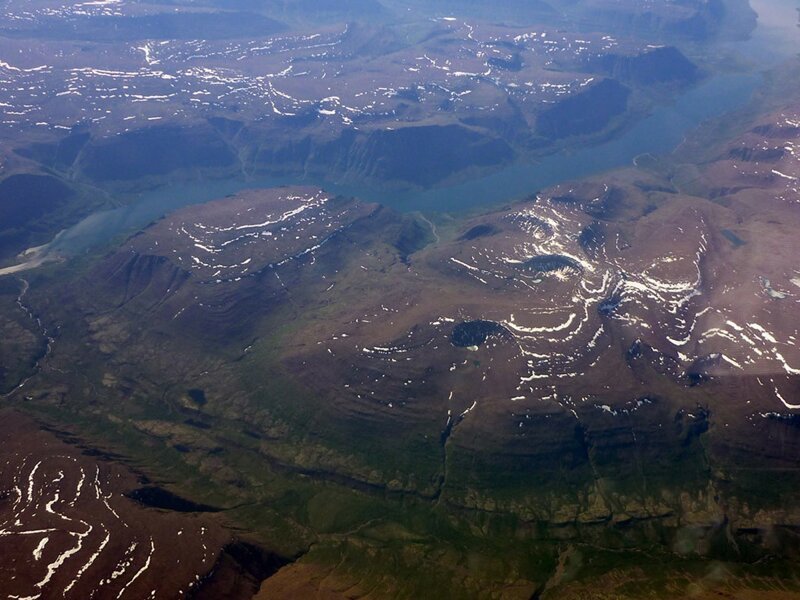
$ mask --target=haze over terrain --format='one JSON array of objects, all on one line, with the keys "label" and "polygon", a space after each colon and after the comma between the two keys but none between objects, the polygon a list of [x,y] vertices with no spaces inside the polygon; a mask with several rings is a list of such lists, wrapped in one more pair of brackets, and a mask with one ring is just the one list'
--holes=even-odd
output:
[{"label": "haze over terrain", "polygon": [[800,345],[800,72],[797,3],[793,0],[511,0],[500,4],[477,0],[160,0],[4,0],[0,2],[0,402],[0,593],[11,598],[768,598],[800,598]]}]

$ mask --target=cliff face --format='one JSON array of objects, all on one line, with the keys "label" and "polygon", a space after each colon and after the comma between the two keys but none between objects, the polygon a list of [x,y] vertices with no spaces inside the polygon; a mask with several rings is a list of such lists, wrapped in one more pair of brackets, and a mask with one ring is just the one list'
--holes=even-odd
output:
[{"label": "cliff face", "polygon": [[718,0],[702,1],[684,0],[667,4],[618,3],[613,5],[596,0],[579,2],[583,14],[594,20],[603,23],[612,30],[648,32],[652,35],[668,39],[681,38],[699,41],[717,37],[745,39],[755,27],[757,17],[747,1],[740,0]]},{"label": "cliff face", "polygon": [[631,56],[612,54],[603,55],[589,61],[587,66],[590,71],[600,73],[624,81],[644,85],[663,83],[690,84],[698,78],[698,68],[682,54],[677,48],[670,46],[662,46]]},{"label": "cliff face", "polygon": [[597,83],[591,85],[581,92],[558,101],[551,107],[541,112],[536,121],[536,133],[551,139],[558,139],[595,133],[605,128],[617,117],[625,112],[630,90],[614,79],[605,79]]},{"label": "cliff face", "polygon": [[[318,116],[313,112],[307,120],[303,115],[285,123],[277,130],[248,127],[245,123],[226,119],[211,119],[210,125],[198,124],[191,128],[180,129],[170,126],[153,127],[134,131],[109,139],[80,136],[80,146],[70,153],[63,149],[72,144],[72,135],[57,143],[21,148],[19,152],[70,175],[104,185],[129,187],[195,173],[233,175],[243,167],[240,161],[245,159],[247,168],[272,172],[315,173],[358,181],[365,180],[397,182],[416,185],[430,185],[471,168],[482,168],[505,164],[517,154],[501,135],[505,132],[512,139],[520,134],[519,123],[507,122],[504,115],[498,115],[490,124],[475,118],[474,124],[448,123],[406,124],[396,127],[367,127],[362,131],[350,129],[338,132],[333,136],[321,130]],[[45,198],[33,184],[27,186],[38,198],[27,203],[29,212],[39,203],[58,202],[58,198]],[[18,219],[26,211],[17,211],[14,218]],[[53,186],[60,182],[50,177]],[[4,186],[14,185],[11,179]]]},{"label": "cliff face", "polygon": [[116,181],[132,181],[149,177],[168,175],[175,171],[190,169],[228,169],[235,164],[236,158],[230,149],[210,127],[198,128],[181,128],[173,126],[162,126],[138,130],[110,139],[99,139],[85,147],[78,166],[88,178],[101,182]]},{"label": "cliff face", "polygon": [[513,158],[514,152],[504,140],[489,136],[487,132],[456,125],[408,126],[385,130],[377,130],[366,133],[346,132],[337,140],[316,148],[307,159],[306,164],[310,169],[321,172],[331,168],[353,179],[366,179],[409,182],[419,185],[431,185],[470,167],[484,167],[504,164]]},{"label": "cliff face", "polygon": [[70,202],[76,198],[76,190],[64,181],[50,175],[30,174],[16,174],[0,180],[0,257],[11,256],[28,248],[33,243],[44,243],[51,234],[51,222],[65,212],[71,212]]}]

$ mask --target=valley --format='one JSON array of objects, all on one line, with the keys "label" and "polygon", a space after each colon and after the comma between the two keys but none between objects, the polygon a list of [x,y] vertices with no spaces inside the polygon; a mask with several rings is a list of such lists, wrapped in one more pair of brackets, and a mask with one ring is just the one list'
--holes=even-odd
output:
[{"label": "valley", "polygon": [[[463,17],[391,6],[370,10],[341,5],[329,15],[298,22],[288,6],[280,12],[285,24],[258,13],[244,13],[259,34],[229,29],[238,9],[223,12],[217,24],[208,20],[216,8],[179,6],[172,15],[156,4],[121,2],[80,5],[80,9],[47,0],[9,3],[5,10],[0,69],[3,143],[0,149],[0,175],[8,187],[20,177],[43,177],[35,185],[46,186],[16,219],[0,230],[0,256],[7,260],[23,250],[46,243],[59,232],[102,208],[136,205],[140,193],[191,181],[239,180],[238,190],[266,178],[370,190],[371,198],[401,192],[398,202],[409,206],[414,195],[435,186],[451,186],[520,163],[523,169],[557,152],[612,139],[731,62],[721,41],[745,38],[753,28],[753,14],[744,1],[729,0],[710,13],[690,3],[679,12],[630,8],[646,26],[635,34],[619,25],[617,14],[607,14],[587,2],[572,6],[570,16],[534,7],[512,7],[508,20],[498,22],[466,7]],[[684,20],[708,24],[679,38],[683,49],[662,42],[672,29],[684,27]],[[111,23],[118,33],[123,22],[127,33],[111,40],[96,33]],[[367,22],[347,16],[355,9],[374,16]],[[200,39],[186,35],[192,27],[208,36]],[[13,189],[0,190],[1,198],[12,198]]]},{"label": "valley", "polygon": [[[485,522],[486,529],[470,532],[504,555],[522,543],[539,562],[518,568],[525,596],[547,583],[557,548],[599,545],[627,555],[644,540],[656,555],[672,547],[673,561],[689,555],[702,564],[720,551],[737,565],[725,581],[733,587],[750,585],[746,556],[779,560],[766,536],[769,530],[791,549],[798,384],[797,273],[793,253],[796,113],[788,106],[754,123],[686,184],[679,164],[670,168],[671,176],[635,168],[549,189],[495,212],[438,225],[438,243],[427,221],[309,187],[254,190],[173,213],[131,238],[65,287],[55,266],[39,287],[36,306],[61,333],[28,394],[31,405],[71,413],[78,424],[86,407],[99,416],[115,405],[113,420],[134,439],[149,439],[171,451],[157,461],[183,463],[210,480],[197,502],[279,506],[291,496],[315,506],[318,497],[359,496],[363,509],[316,516],[249,513],[267,546],[285,556],[299,552],[295,542],[274,535],[292,528],[298,538],[322,536],[300,562],[264,585],[293,585],[295,571],[305,579],[349,555],[354,571],[333,571],[345,588],[389,575],[360,573],[353,550],[373,528],[402,527],[424,548],[433,547],[425,532],[443,527],[448,539],[459,539],[467,522]],[[375,505],[404,506],[422,522],[400,517],[369,518]],[[494,537],[513,521],[517,537],[511,546]],[[407,568],[420,569],[417,558],[407,557]],[[425,583],[448,581],[431,573]],[[375,551],[393,552],[380,541]],[[781,474],[769,482],[761,473]]]},{"label": "valley", "polygon": [[784,37],[770,49],[774,14],[753,32],[755,15],[743,1],[630,2],[508,3],[491,11],[481,2],[267,2],[257,3],[17,0],[0,4],[0,106],[4,107],[0,148],[0,424],[0,572],[11,597],[296,598],[796,598],[800,396],[800,267],[797,262],[800,113],[797,57]]}]

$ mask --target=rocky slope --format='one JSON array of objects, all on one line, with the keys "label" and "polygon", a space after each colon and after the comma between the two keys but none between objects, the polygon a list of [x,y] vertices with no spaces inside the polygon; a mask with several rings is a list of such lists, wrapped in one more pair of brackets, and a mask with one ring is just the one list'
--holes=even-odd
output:
[{"label": "rocky slope", "polygon": [[[445,585],[466,559],[427,554],[482,539],[505,557],[519,547],[537,566],[508,559],[498,581],[484,570],[452,589],[493,589],[509,596],[574,589],[568,567],[590,578],[593,566],[575,566],[575,547],[595,565],[608,547],[634,561],[610,567],[630,584],[632,563],[646,570],[661,560],[675,561],[673,577],[699,578],[683,559],[702,565],[721,559],[746,571],[729,577],[730,585],[747,588],[751,561],[789,559],[795,551],[796,467],[800,451],[796,412],[800,403],[796,302],[800,280],[794,263],[798,117],[789,106],[760,122],[689,179],[680,169],[669,178],[637,169],[547,190],[507,208],[420,235],[431,224],[309,187],[256,190],[175,213],[151,226],[91,267],[76,286],[40,285],[35,297],[38,310],[60,328],[52,353],[26,392],[35,406],[112,415],[138,436],[167,449],[229,493],[228,502],[261,501],[272,510],[286,501],[277,490],[302,484],[303,513],[279,511],[300,540],[321,536],[322,541],[302,562],[268,585],[292,590],[300,573],[331,573],[339,591],[385,580],[388,590],[411,589],[366,564],[364,552],[390,559],[393,526],[414,539],[444,526],[442,546],[428,539],[403,560],[404,568],[419,569],[422,559],[442,576],[427,572],[417,580]],[[344,510],[331,500],[320,514],[323,490],[345,488],[358,496]],[[373,502],[391,512],[397,501],[407,506],[405,517],[372,517]],[[661,559],[630,558],[643,545]],[[435,515],[450,515],[450,525],[422,524]]]}]

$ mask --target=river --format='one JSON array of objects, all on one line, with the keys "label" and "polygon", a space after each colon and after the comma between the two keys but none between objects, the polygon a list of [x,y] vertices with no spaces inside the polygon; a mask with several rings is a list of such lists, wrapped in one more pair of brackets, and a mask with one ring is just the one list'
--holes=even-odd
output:
[{"label": "river", "polygon": [[656,107],[653,112],[619,137],[605,143],[551,156],[535,164],[515,164],[483,177],[447,187],[438,187],[421,191],[390,191],[379,185],[346,185],[304,178],[238,178],[214,181],[198,181],[167,186],[143,193],[136,202],[122,208],[97,212],[57,236],[50,244],[31,253],[22,264],[0,270],[0,276],[34,267],[55,257],[75,255],[103,243],[124,232],[134,231],[180,207],[212,200],[244,189],[297,184],[322,186],[330,192],[354,196],[369,201],[379,202],[401,211],[456,212],[479,207],[487,207],[525,196],[545,187],[631,164],[635,157],[644,154],[664,155],[673,151],[689,132],[705,121],[745,106],[763,80],[763,71],[798,53],[797,0],[751,0],[751,4],[759,15],[758,25],[748,41],[727,44],[753,66],[746,72],[716,75],[681,95],[669,105]]}]

